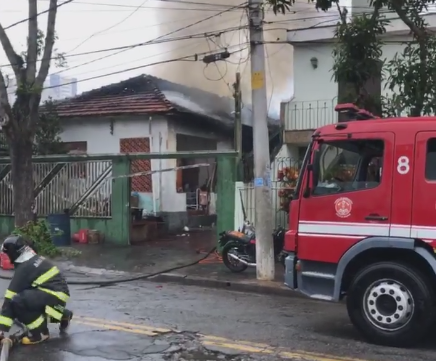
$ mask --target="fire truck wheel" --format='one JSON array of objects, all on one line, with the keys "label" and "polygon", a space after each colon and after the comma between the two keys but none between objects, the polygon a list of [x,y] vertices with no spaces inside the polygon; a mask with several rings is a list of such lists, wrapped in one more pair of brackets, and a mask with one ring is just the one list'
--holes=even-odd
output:
[{"label": "fire truck wheel", "polygon": [[368,266],[360,271],[353,280],[347,293],[347,309],[351,321],[368,341],[385,346],[400,347],[411,347],[424,338],[434,321],[436,312],[434,292],[430,282],[417,270],[409,266],[393,262],[380,262]]}]

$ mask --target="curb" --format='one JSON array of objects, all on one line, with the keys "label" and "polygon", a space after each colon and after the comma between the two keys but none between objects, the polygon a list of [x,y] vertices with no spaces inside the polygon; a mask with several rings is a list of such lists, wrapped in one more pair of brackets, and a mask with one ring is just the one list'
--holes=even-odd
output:
[{"label": "curb", "polygon": [[263,294],[274,295],[288,297],[308,298],[307,297],[297,292],[291,290],[283,286],[278,287],[275,285],[249,283],[241,281],[233,281],[219,280],[200,277],[190,277],[186,275],[173,273],[164,273],[148,279],[148,281],[156,283],[173,283],[191,286],[200,286],[208,288],[225,289],[233,291]]}]

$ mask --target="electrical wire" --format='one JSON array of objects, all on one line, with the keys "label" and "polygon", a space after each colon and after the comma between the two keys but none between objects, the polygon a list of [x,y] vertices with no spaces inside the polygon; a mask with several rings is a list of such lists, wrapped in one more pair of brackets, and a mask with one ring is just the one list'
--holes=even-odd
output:
[{"label": "electrical wire", "polygon": [[[72,69],[87,65],[104,59],[107,58],[117,55],[120,53],[124,52],[124,50],[117,52],[95,59],[76,65],[63,69],[60,70],[50,74],[59,74]],[[216,36],[224,33],[227,32],[233,31],[234,34],[240,28],[227,28],[225,29],[217,30],[215,34],[202,33],[196,34],[201,36],[199,37],[211,36],[215,35]],[[232,19],[222,24],[225,24],[234,20]],[[164,53],[163,54],[176,50],[174,49]],[[146,57],[146,58],[150,58],[151,57]],[[156,56],[159,55],[158,53]],[[175,48],[178,49],[180,48]]]},{"label": "electrical wire", "polygon": [[[67,85],[75,84],[91,80],[93,80],[123,73],[140,69],[152,66],[179,61],[198,61],[199,56],[209,55],[211,52],[205,52],[201,53],[198,53],[177,58],[170,59],[147,64],[129,68],[117,71],[110,73],[99,75],[82,79],[75,81],[69,82],[59,85],[50,86],[42,88],[42,90],[56,88],[61,87]],[[230,54],[232,54],[242,50],[237,50]],[[189,58],[194,58],[194,60],[190,60]]]},{"label": "electrical wire", "polygon": [[[186,46],[185,44],[179,47],[174,48],[164,52],[159,53],[133,60],[113,65],[107,67],[80,73],[76,75],[73,75],[73,77],[78,77],[76,76],[81,75],[93,73],[101,71],[115,68],[119,66],[124,66],[127,64],[129,64],[144,60],[149,59],[170,53],[171,53],[177,50],[190,48],[194,46],[197,46],[201,44],[201,40],[197,42]],[[53,75],[59,74],[65,71],[66,70],[60,70],[60,71],[52,73],[50,74],[55,74]],[[78,67],[85,65],[86,64],[80,64],[76,66],[68,69],[69,70]],[[96,59],[95,60],[95,61],[100,60],[102,59],[100,58]]]},{"label": "electrical wire", "polygon": [[73,2],[75,0],[67,0],[62,3],[57,5],[54,7],[50,7],[46,10],[40,12],[31,17],[29,17],[14,23],[4,28],[4,30],[8,30],[11,28],[23,23],[25,23],[41,15],[49,12],[54,9]]},{"label": "electrical wire", "polygon": [[[229,84],[226,83],[224,79],[227,74],[228,70],[228,67],[227,62],[223,62],[225,63],[225,68],[224,75],[220,70],[218,65],[217,62],[212,63],[214,64],[220,76],[220,78],[218,79],[210,79],[210,78],[206,76],[206,69],[207,69],[209,64],[206,64],[204,68],[203,69],[203,74],[206,79],[212,81],[219,81],[224,80],[224,83],[227,85],[231,92],[232,93],[231,89]],[[216,52],[216,49],[212,49],[210,45],[209,40],[210,39],[206,38],[206,42],[211,53]]]},{"label": "electrical wire", "polygon": [[106,31],[110,30],[122,24],[123,23],[135,14],[148,0],[144,0],[141,5],[136,7],[130,14],[125,17],[120,21],[116,23],[111,26],[100,31],[96,32],[92,34],[67,53],[67,54],[77,49],[88,41],[92,39],[95,35],[103,33]]},{"label": "electrical wire", "polygon": [[[206,34],[203,32],[191,35],[185,36],[175,37],[166,39],[162,39],[162,38],[181,30],[179,29],[175,30],[170,33],[163,35],[151,40],[144,42],[128,45],[116,47],[102,49],[86,52],[66,55],[65,58],[89,55],[103,53],[111,51],[124,50],[128,50],[148,45],[152,45],[181,40],[186,40],[199,38],[203,38],[211,35]],[[239,28],[236,27],[219,30],[220,33],[237,30]],[[5,64],[0,66],[0,68],[9,67],[16,64]],[[57,57],[52,57],[51,60],[57,59]],[[41,62],[41,59],[37,60]],[[180,28],[185,29],[186,27]]]},{"label": "electrical wire", "polygon": [[[123,47],[116,49],[111,50],[121,50],[116,53],[101,57],[101,58],[78,65],[73,68],[78,68],[76,67],[87,65],[94,62],[113,56],[117,55],[124,52],[135,48],[139,46],[147,45],[152,44],[156,44],[162,42],[166,42],[162,39],[177,32],[182,31],[191,27],[199,24],[215,17],[229,11],[229,9],[238,8],[245,5],[246,1],[240,4],[225,10],[219,12],[211,16],[209,16],[203,19],[182,27],[178,29],[172,31],[168,33],[155,38],[155,39],[145,42],[137,44],[131,46]],[[193,35],[183,37],[183,39],[191,39],[195,37]],[[72,68],[68,68],[60,72],[71,70]],[[204,37],[204,34],[197,34]],[[219,32],[223,32],[223,30]],[[180,40],[182,39],[177,39]]]},{"label": "electrical wire", "polygon": [[[177,21],[172,20],[145,26],[141,27],[130,28],[122,30],[119,30],[115,32],[106,32],[102,34],[96,35],[95,36],[95,37],[106,36],[111,36],[114,34],[118,34],[130,32],[147,29],[164,25],[173,24],[181,22],[185,22],[193,20],[197,18],[198,18],[198,16],[194,16],[188,18],[180,19]],[[70,41],[82,39],[82,37],[76,37],[72,38],[65,38],[67,39],[62,38],[63,41]],[[233,17],[231,21],[237,19]],[[230,22],[230,20],[225,22],[226,23]]]},{"label": "electrical wire", "polygon": [[[196,25],[213,18],[231,10],[239,8],[245,4],[245,2],[241,4],[221,11],[217,13],[207,17],[206,18],[190,24],[179,29],[172,31],[167,34],[160,36],[154,39],[155,41],[157,40],[173,34],[177,32],[182,31]],[[137,8],[129,17],[135,13],[139,8]],[[89,38],[85,40],[85,42],[90,39],[91,38]],[[142,3],[144,4],[147,0],[146,0]],[[78,45],[80,46],[82,43]],[[110,29],[105,29],[107,30],[111,29],[109,28]]]},{"label": "electrical wire", "polygon": [[[75,54],[69,54],[64,57],[69,57],[94,54],[110,51],[119,50],[121,51],[119,53],[141,46],[152,44],[156,44],[165,42],[170,41],[190,39],[194,38],[194,35],[170,39],[165,40],[164,38],[177,32],[182,31],[191,27],[199,24],[222,14],[234,8],[240,8],[244,6],[246,2],[240,4],[232,7],[228,9],[224,10],[200,20],[167,33],[149,41],[144,42],[130,45],[105,49]],[[7,64],[3,65],[0,65],[0,69],[6,67],[14,66],[19,64]],[[203,33],[198,35],[204,37]],[[61,5],[68,3],[66,2],[62,3]],[[51,60],[57,59],[52,57]],[[36,60],[41,62],[41,59]],[[74,0],[67,0],[70,2]],[[65,70],[69,70],[68,68]]]},{"label": "electrical wire", "polygon": [[[86,81],[93,80],[101,78],[119,74],[144,68],[151,66],[174,62],[179,61],[198,61],[200,56],[203,56],[211,54],[208,52],[204,52],[200,53],[197,53],[185,56],[172,59],[169,59],[152,63],[124,69],[110,73],[95,76],[77,80],[66,83],[61,84],[42,88],[42,90],[56,88],[68,85],[80,83]],[[230,53],[234,54],[244,50],[245,49],[239,49]],[[8,93],[8,95],[14,95],[15,91]],[[156,54],[148,58],[161,55],[162,54]],[[189,58],[194,58],[194,60],[190,60]],[[228,49],[220,49],[223,50],[230,50]],[[239,46],[245,44],[240,44]]]},{"label": "electrical wire", "polygon": [[[227,7],[229,8],[234,6],[231,4],[211,4],[203,2],[188,1],[178,0],[147,0],[150,2],[155,1],[163,3],[174,3],[178,4],[199,5],[205,5],[213,7]],[[136,6],[134,5],[119,4],[113,3],[94,2],[84,1],[75,1],[75,4],[80,4],[97,6],[118,7],[132,8],[136,8]],[[49,0],[39,0],[42,1],[51,1]]]},{"label": "electrical wire", "polygon": [[[137,47],[138,46],[133,46],[135,47],[131,47],[124,49],[123,49],[114,53],[106,55],[96,59],[90,60],[86,62],[60,70],[51,74],[58,74],[87,65],[100,61],[125,52],[129,50],[131,50]],[[200,34],[186,36],[182,38],[177,39],[173,39],[170,41],[186,40],[191,39],[202,38],[206,36],[208,36],[207,35],[203,33],[198,33]],[[152,43],[148,43],[148,42],[141,45],[142,46],[148,45],[152,45],[169,42],[169,38],[165,41],[161,41]],[[229,31],[234,31],[234,29],[230,29],[230,30],[225,29],[218,32],[221,33]]]}]

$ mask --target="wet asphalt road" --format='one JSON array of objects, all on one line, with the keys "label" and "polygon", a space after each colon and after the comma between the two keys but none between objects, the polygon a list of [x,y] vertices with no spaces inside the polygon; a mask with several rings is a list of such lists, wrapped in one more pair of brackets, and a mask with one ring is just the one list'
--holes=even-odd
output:
[{"label": "wet asphalt road", "polygon": [[[230,340],[249,341],[254,345],[261,343],[286,349],[289,358],[294,354],[294,360],[301,360],[301,351],[321,353],[328,356],[308,356],[307,360],[322,361],[336,361],[336,357],[343,357],[347,360],[355,359],[381,361],[415,361],[434,360],[436,356],[436,342],[430,339],[419,349],[408,350],[387,348],[370,345],[362,341],[349,322],[343,305],[313,302],[302,298],[259,295],[168,284],[161,285],[150,282],[142,282],[95,289],[84,290],[85,286],[72,287],[73,296],[69,306],[77,316],[91,317],[87,319],[76,318],[66,336],[60,337],[56,329],[51,327],[51,340],[44,345],[16,347],[12,352],[9,360],[56,361],[146,360],[161,361],[199,360],[269,361],[281,359],[278,355],[264,355],[249,351],[231,351],[218,345],[212,345],[202,342],[199,334],[223,337]],[[150,336],[151,330],[157,328],[174,329],[174,332],[158,331]],[[0,281],[0,292],[4,292],[8,282]],[[113,321],[145,326],[129,326],[125,324],[114,326]]]}]

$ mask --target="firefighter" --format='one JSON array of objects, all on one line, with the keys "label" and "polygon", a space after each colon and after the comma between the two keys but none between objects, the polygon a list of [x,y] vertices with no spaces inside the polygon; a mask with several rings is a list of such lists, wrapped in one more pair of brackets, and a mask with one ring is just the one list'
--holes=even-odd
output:
[{"label": "firefighter", "polygon": [[65,307],[70,295],[67,283],[57,267],[43,257],[36,254],[27,241],[22,236],[12,235],[5,239],[0,251],[6,254],[15,267],[15,273],[6,292],[0,315],[0,328],[1,336],[8,332],[16,319],[27,327],[29,334],[21,340],[23,344],[36,344],[49,339],[48,322],[59,324],[60,331],[64,331],[69,325],[73,315],[71,311],[67,310]]}]

